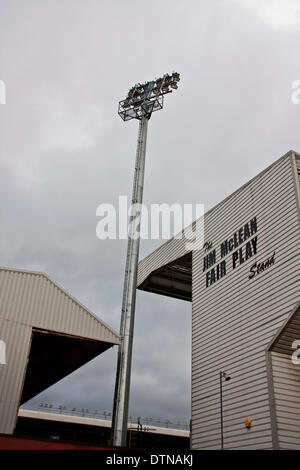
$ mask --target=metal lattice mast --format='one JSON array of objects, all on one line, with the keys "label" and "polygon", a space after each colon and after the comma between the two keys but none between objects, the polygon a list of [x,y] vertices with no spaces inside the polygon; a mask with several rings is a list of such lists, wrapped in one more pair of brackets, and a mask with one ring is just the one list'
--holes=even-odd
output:
[{"label": "metal lattice mast", "polygon": [[166,75],[162,78],[147,83],[143,85],[137,85],[130,90],[126,99],[119,103],[119,114],[124,121],[135,119],[139,120],[139,129],[136,158],[130,219],[128,234],[128,242],[121,319],[120,330],[121,342],[118,353],[117,375],[116,379],[112,425],[112,441],[114,446],[126,447],[131,368],[135,309],[136,289],[138,265],[140,234],[141,212],[143,193],[147,132],[148,122],[153,112],[163,108],[163,95],[172,91],[168,88],[178,88],[179,74],[175,72],[171,75]]}]

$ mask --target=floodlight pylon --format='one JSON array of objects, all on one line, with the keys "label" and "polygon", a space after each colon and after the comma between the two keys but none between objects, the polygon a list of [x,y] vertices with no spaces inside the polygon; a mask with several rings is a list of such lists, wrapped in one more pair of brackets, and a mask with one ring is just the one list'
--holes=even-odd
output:
[{"label": "floodlight pylon", "polygon": [[139,127],[134,178],[130,219],[129,223],[127,252],[120,327],[121,344],[119,346],[112,423],[112,445],[119,447],[126,447],[127,441],[128,412],[129,402],[132,355],[137,277],[139,252],[141,213],[143,194],[146,148],[148,122],[154,112],[163,109],[164,95],[173,91],[169,87],[174,89],[180,79],[179,73],[173,72],[171,76],[166,74],[161,78],[142,84],[136,85],[130,89],[125,100],[119,102],[118,114],[124,121],[139,119]]}]

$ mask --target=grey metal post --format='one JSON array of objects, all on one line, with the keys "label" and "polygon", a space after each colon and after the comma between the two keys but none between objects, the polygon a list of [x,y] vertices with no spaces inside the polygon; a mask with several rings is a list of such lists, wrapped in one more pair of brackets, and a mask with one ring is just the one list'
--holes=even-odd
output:
[{"label": "grey metal post", "polygon": [[130,89],[125,100],[119,102],[118,114],[125,121],[136,119],[140,120],[133,190],[130,223],[128,233],[128,241],[126,265],[123,293],[122,312],[120,329],[121,343],[119,347],[116,382],[114,398],[111,439],[114,446],[126,446],[131,366],[133,335],[137,277],[140,235],[141,209],[143,190],[145,159],[147,132],[148,122],[153,112],[163,109],[164,95],[173,92],[170,88],[177,89],[180,76],[176,71],[172,75],[166,74],[162,77],[143,84],[138,84]]},{"label": "grey metal post", "polygon": [[221,370],[219,375],[220,385],[220,409],[221,427],[221,449],[222,451],[224,446],[223,429],[223,395],[222,382],[223,374]]},{"label": "grey metal post", "polygon": [[224,442],[223,423],[223,389],[222,382],[223,378],[226,382],[227,381],[231,379],[231,376],[225,372],[224,371],[220,371],[219,375],[220,385],[220,404],[221,432],[221,450],[225,449],[224,448]]},{"label": "grey metal post", "polygon": [[139,129],[136,158],[134,181],[133,185],[132,204],[133,212],[130,217],[130,223],[128,233],[128,243],[122,306],[122,312],[120,329],[121,341],[118,353],[118,360],[112,423],[112,440],[114,446],[126,447],[127,437],[127,429],[129,398],[131,371],[132,353],[135,307],[138,263],[140,235],[141,207],[143,195],[143,190],[146,148],[147,132],[149,115],[144,112],[139,124]]}]

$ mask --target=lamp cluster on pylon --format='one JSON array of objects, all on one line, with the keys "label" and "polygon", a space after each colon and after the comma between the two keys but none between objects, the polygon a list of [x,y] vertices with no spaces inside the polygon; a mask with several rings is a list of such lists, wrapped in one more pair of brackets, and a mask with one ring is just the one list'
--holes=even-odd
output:
[{"label": "lamp cluster on pylon", "polygon": [[138,83],[130,89],[125,100],[119,101],[119,114],[124,121],[132,119],[141,119],[144,112],[150,117],[153,112],[163,108],[163,94],[171,93],[173,89],[177,89],[180,78],[180,74],[174,71],[171,75],[167,74],[160,78],[142,84]]}]

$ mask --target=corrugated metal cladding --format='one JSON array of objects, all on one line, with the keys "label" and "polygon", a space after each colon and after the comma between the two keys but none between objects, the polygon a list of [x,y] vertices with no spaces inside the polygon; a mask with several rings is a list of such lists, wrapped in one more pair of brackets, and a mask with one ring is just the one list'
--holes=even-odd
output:
[{"label": "corrugated metal cladding", "polygon": [[[217,251],[216,264],[221,262],[220,245],[256,217],[258,231],[221,260],[226,262],[226,275],[206,288],[206,274],[203,270],[204,250],[193,253],[192,384],[192,415],[193,429],[192,448],[220,448],[220,419],[218,387],[220,370],[224,370],[232,376],[231,380],[224,383],[224,447],[238,449],[262,448],[267,449],[273,447],[265,349],[273,336],[298,301],[300,289],[300,266],[299,259],[300,237],[298,211],[295,189],[295,178],[292,154],[288,154],[208,213],[205,219],[205,241],[212,241]],[[233,270],[232,253],[241,248],[244,260],[246,243],[257,235],[257,253],[241,264],[239,257]],[[250,268],[256,263],[263,263],[274,255],[275,263],[249,280]],[[245,427],[246,418],[252,418],[253,425],[250,430]]]},{"label": "corrugated metal cladding", "polygon": [[94,339],[113,344],[119,344],[120,340],[119,335],[75,300],[45,274],[4,268],[0,268],[0,339],[6,343],[6,364],[0,364],[0,433],[13,433],[22,388],[25,375],[28,356],[31,342],[32,328],[37,328],[81,337],[87,339]]},{"label": "corrugated metal cladding", "polygon": [[173,238],[165,243],[154,252],[142,260],[139,264],[137,286],[141,285],[144,280],[154,271],[155,271],[162,266],[166,265],[180,258],[188,253],[184,239],[177,239]]},{"label": "corrugated metal cladding", "polygon": [[273,399],[275,419],[276,423],[278,446],[279,449],[300,449],[300,302],[286,322],[277,334],[268,351],[268,358],[272,374],[273,382]]},{"label": "corrugated metal cladding", "polygon": [[274,385],[274,395],[276,411],[276,416],[278,439],[278,449],[289,449],[300,450],[300,402],[299,398],[300,382],[300,365],[293,364],[290,356],[283,354],[272,352],[272,369]]},{"label": "corrugated metal cladding", "polygon": [[[210,252],[204,252],[204,247],[193,251],[192,280],[192,449],[221,449],[219,371],[226,371],[232,379],[223,383],[224,411],[224,449],[275,449],[278,442],[278,430],[273,405],[273,392],[277,392],[272,380],[265,351],[272,338],[296,305],[300,297],[300,268],[299,257],[300,241],[299,218],[299,190],[300,156],[291,151],[205,214],[205,242],[212,242]],[[166,260],[182,257],[181,248],[169,254],[170,241],[140,263],[140,279],[145,278],[155,265],[155,270],[163,266]],[[252,427],[247,429],[244,422],[251,417]],[[293,435],[286,447],[296,445]],[[300,388],[294,390],[299,402]],[[284,448],[286,441],[279,440],[280,446]],[[282,382],[287,378],[283,374]]]}]

